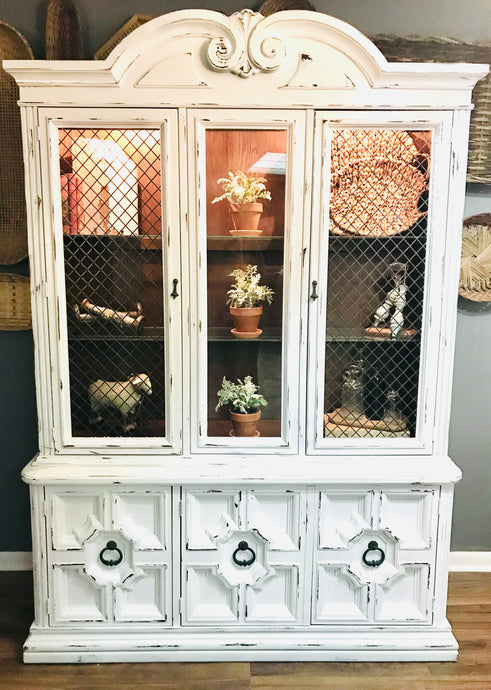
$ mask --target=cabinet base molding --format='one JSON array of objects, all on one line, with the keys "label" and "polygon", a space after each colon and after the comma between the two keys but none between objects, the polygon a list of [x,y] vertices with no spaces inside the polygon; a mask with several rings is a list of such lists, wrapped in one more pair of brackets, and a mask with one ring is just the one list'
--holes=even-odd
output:
[{"label": "cabinet base molding", "polygon": [[352,629],[312,632],[274,630],[270,632],[249,631],[219,634],[215,631],[208,633],[194,630],[174,632],[120,631],[110,630],[106,634],[47,630],[39,629],[33,626],[24,648],[24,663],[172,662],[321,661],[345,662],[434,661],[452,661],[457,658],[458,644],[449,629],[428,630],[419,628],[396,631],[392,629],[362,632]]}]

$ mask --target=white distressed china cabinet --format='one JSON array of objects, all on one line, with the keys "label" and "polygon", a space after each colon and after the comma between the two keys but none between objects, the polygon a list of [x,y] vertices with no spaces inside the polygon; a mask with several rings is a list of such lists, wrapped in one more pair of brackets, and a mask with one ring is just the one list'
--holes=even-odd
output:
[{"label": "white distressed china cabinet", "polygon": [[[9,61],[4,66],[20,85],[28,207],[40,452],[22,473],[31,490],[36,615],[24,651],[26,662],[293,660],[455,660],[458,647],[445,616],[452,495],[460,471],[446,455],[470,94],[485,65],[389,64],[369,40],[351,26],[318,12],[284,11],[265,18],[247,9],[230,17],[211,11],[183,10],[153,19],[123,40],[104,61]],[[234,329],[227,302],[235,271],[254,265],[274,295],[253,330]],[[252,436],[235,435],[226,407],[216,407],[223,378],[236,382],[250,376],[267,402]],[[258,228],[232,220],[220,180],[239,171],[267,188]]]}]

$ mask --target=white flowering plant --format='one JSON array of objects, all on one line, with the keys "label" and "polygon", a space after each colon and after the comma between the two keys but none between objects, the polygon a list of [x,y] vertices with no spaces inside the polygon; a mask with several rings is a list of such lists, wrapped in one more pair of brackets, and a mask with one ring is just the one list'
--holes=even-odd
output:
[{"label": "white flowering plant", "polygon": [[264,199],[271,200],[271,195],[269,191],[266,187],[266,179],[261,177],[249,177],[241,171],[234,172],[236,173],[229,172],[227,178],[219,178],[216,183],[221,184],[224,193],[216,197],[211,202],[215,203],[223,200],[227,200],[231,203],[236,204],[253,203],[260,199]]},{"label": "white flowering plant", "polygon": [[229,380],[225,377],[223,377],[221,388],[217,393],[219,401],[215,409],[217,411],[222,406],[229,405],[234,413],[249,414],[255,411],[261,406],[267,405],[265,398],[258,392],[259,388],[252,380],[252,376],[246,376],[243,380],[239,379],[235,382]]},{"label": "white flowering plant", "polygon": [[237,268],[228,275],[235,278],[235,282],[227,292],[228,297],[227,304],[233,307],[244,308],[251,308],[256,307],[261,301],[266,301],[271,305],[274,293],[268,286],[259,284],[261,277],[256,265],[247,265],[245,269]]}]

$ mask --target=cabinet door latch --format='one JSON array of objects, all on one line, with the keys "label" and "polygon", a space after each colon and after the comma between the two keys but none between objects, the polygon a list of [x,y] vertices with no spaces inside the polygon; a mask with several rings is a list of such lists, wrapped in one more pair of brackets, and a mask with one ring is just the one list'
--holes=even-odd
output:
[{"label": "cabinet door latch", "polygon": [[312,281],[312,291],[311,296],[310,296],[312,300],[316,300],[318,298],[317,289],[317,281],[313,280],[315,281]]}]

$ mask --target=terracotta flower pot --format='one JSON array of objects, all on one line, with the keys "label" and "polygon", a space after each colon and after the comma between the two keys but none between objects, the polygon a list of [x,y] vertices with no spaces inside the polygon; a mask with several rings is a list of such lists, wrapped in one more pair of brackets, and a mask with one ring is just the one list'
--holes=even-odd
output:
[{"label": "terracotta flower pot", "polygon": [[260,410],[249,414],[230,412],[233,429],[233,435],[237,437],[250,437],[259,436],[259,433],[256,427],[261,415],[261,411]]},{"label": "terracotta flower pot", "polygon": [[259,321],[263,311],[263,306],[261,306],[250,308],[234,307],[230,306],[230,311],[234,324],[234,329],[231,331],[234,336],[240,338],[256,338],[263,332],[258,327]]},{"label": "terracotta flower pot", "polygon": [[230,230],[230,234],[241,236],[256,236],[263,233],[258,227],[263,207],[262,203],[255,202],[251,203],[235,204],[231,203],[230,207],[234,229]]}]

